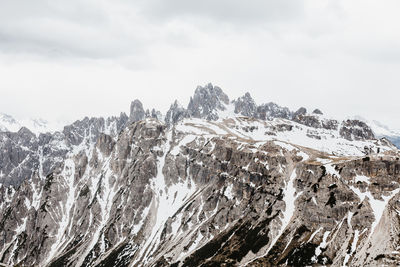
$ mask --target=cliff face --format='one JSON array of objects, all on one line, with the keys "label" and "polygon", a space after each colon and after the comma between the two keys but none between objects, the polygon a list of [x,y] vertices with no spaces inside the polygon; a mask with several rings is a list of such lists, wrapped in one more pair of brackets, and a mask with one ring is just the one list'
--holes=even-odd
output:
[{"label": "cliff face", "polygon": [[36,135],[25,128],[16,133],[0,132],[0,262],[10,265],[43,266],[306,266],[310,265],[351,266],[395,266],[400,264],[400,153],[388,140],[375,138],[371,130],[365,123],[355,120],[340,122],[325,118],[319,109],[310,114],[303,108],[294,113],[273,103],[257,106],[249,93],[231,103],[220,88],[209,85],[204,88],[198,88],[187,109],[175,102],[163,122],[158,111],[145,111],[139,100],[132,102],[130,117],[122,113],[119,117],[84,119],[66,127],[60,132]]},{"label": "cliff face", "polygon": [[[61,266],[136,266],[200,266],[230,265],[269,266],[298,266],[319,264],[362,266],[399,263],[399,198],[400,166],[398,151],[388,143],[376,140],[355,142],[339,137],[329,139],[324,129],[316,130],[310,138],[308,126],[280,119],[268,122],[245,118],[228,119],[216,122],[209,122],[199,119],[186,119],[170,128],[152,118],[131,124],[114,138],[110,135],[101,134],[87,146],[80,145],[69,151],[58,168],[46,176],[37,171],[31,180],[25,180],[17,190],[1,186],[0,256],[3,263],[14,264]],[[318,150],[319,142],[330,144],[329,151]],[[299,137],[297,144],[289,141],[292,135]],[[363,155],[367,144],[371,152],[367,157]],[[309,141],[313,146],[305,147]]]}]

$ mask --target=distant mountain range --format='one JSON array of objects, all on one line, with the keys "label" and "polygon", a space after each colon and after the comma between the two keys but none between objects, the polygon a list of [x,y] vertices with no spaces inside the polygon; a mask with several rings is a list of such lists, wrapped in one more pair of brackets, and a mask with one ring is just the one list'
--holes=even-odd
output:
[{"label": "distant mountain range", "polygon": [[32,132],[36,134],[59,131],[63,129],[64,125],[61,123],[50,123],[43,119],[37,118],[39,119],[32,119],[34,118],[19,121],[14,119],[11,115],[0,113],[0,132],[15,132],[19,131],[22,127],[26,127]]},{"label": "distant mountain range", "polygon": [[384,137],[391,141],[394,144],[399,148],[400,148],[400,130],[395,130],[375,120],[369,121],[368,120],[361,117],[355,117],[355,119],[359,119],[359,120],[363,121],[369,125],[376,136],[376,137],[380,138]]},{"label": "distant mountain range", "polygon": [[[300,114],[304,115],[308,112],[304,107],[295,112],[271,102],[257,106],[256,103],[249,93],[235,100],[230,103],[228,97],[219,87],[208,84],[206,87],[197,87],[194,97],[191,98],[187,109],[181,106],[176,100],[171,106],[167,113],[163,114],[155,109],[149,110],[144,110],[142,103],[138,100],[132,101],[130,112],[130,121],[136,121],[145,118],[153,117],[167,124],[175,123],[181,119],[191,117],[204,118],[210,120],[226,117],[240,115],[262,119],[282,118],[296,121],[301,123],[296,116]],[[62,131],[65,125],[59,122],[53,123],[40,118],[18,121],[8,114],[0,113],[0,132],[17,132],[23,127],[27,128],[32,132],[37,135],[48,132]],[[352,118],[366,123],[377,138],[386,138],[395,145],[400,148],[400,130],[395,130],[375,120],[369,120],[359,116],[353,116]],[[308,118],[315,117],[323,118],[328,120],[323,114],[320,109],[315,109]]]}]

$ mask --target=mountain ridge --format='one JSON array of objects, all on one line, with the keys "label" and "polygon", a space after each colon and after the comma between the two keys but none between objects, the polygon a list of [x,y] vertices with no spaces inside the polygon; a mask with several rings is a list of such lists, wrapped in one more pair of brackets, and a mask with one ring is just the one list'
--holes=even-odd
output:
[{"label": "mountain ridge", "polygon": [[10,265],[48,266],[305,266],[312,265],[357,266],[395,265],[400,263],[400,205],[400,151],[384,138],[378,140],[369,126],[360,120],[337,121],[324,116],[319,109],[309,114],[304,107],[293,113],[275,104],[256,105],[249,94],[232,101],[219,90],[209,85],[197,89],[187,109],[174,102],[163,121],[158,112],[145,110],[140,101],[132,101],[129,115],[122,113],[118,116],[106,118],[85,118],[64,127],[62,131],[36,135],[26,128],[13,132],[0,132],[0,262]]},{"label": "mountain ridge", "polygon": [[[18,186],[23,180],[32,175],[32,169],[39,165],[43,152],[48,156],[53,155],[54,163],[45,165],[45,174],[51,173],[51,165],[60,163],[72,147],[85,143],[95,142],[101,133],[116,137],[129,124],[148,118],[154,118],[165,124],[169,128],[185,119],[194,118],[212,121],[218,121],[228,118],[234,118],[240,116],[268,121],[276,119],[284,119],[317,129],[324,129],[337,132],[339,136],[347,140],[371,140],[375,139],[374,133],[368,125],[361,120],[349,119],[340,122],[334,119],[326,118],[318,108],[310,114],[303,106],[295,112],[271,102],[264,104],[258,105],[248,92],[242,97],[232,100],[220,88],[209,83],[204,87],[197,87],[186,108],[182,107],[176,100],[172,105],[164,117],[160,111],[145,109],[139,99],[132,101],[129,115],[123,112],[119,115],[106,118],[100,117],[86,117],[63,127],[62,131],[42,133],[33,133],[27,127],[22,127],[19,131],[11,132],[0,132],[0,136],[3,136],[3,141],[0,146],[4,152],[0,154],[3,159],[2,169],[3,176],[8,175],[6,183],[0,177],[0,183]],[[7,151],[13,147],[13,143],[20,144],[11,152],[12,157],[7,156]],[[19,124],[10,116],[4,117],[14,125]],[[314,134],[309,130],[308,137],[320,138]],[[18,166],[19,170],[15,171],[14,166]],[[25,161],[28,157],[31,160]]]},{"label": "mountain ridge", "polygon": [[[186,109],[176,101],[170,107],[164,115],[161,112],[154,109],[144,109],[141,101],[137,99],[131,102],[129,117],[129,121],[133,122],[152,117],[164,122],[168,125],[175,124],[181,119],[190,117],[199,118],[203,118],[209,120],[217,120],[221,117],[245,116],[265,120],[269,120],[275,118],[283,118],[296,121],[303,124],[314,127],[321,127],[336,128],[339,121],[325,117],[320,109],[316,108],[312,113],[308,113],[306,108],[302,107],[295,111],[290,111],[287,107],[283,107],[271,102],[258,105],[247,91],[242,97],[232,100],[224,93],[220,87],[208,83],[205,87],[198,86],[189,101]],[[9,131],[16,132],[22,127],[26,127],[38,136],[41,133],[62,131],[64,127],[69,125],[60,126],[62,124],[52,125],[44,119],[30,119],[19,122],[9,115],[2,113],[0,115],[0,131],[3,132]],[[400,132],[392,130],[376,121],[369,121],[359,116],[355,116],[346,120],[365,122],[369,126],[374,134],[380,138],[386,138],[391,141],[397,146],[399,146]],[[116,116],[109,117],[100,117],[106,119],[111,118]],[[120,116],[126,113],[122,112]]]}]

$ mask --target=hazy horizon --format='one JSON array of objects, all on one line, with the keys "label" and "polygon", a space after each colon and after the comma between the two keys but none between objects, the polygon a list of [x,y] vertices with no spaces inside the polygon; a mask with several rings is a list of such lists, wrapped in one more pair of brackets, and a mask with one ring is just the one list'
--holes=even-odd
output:
[{"label": "hazy horizon", "polygon": [[318,108],[328,115],[339,119],[356,116],[378,121],[392,128],[400,129],[400,122],[396,111],[399,102],[400,66],[400,18],[397,14],[400,7],[400,1],[335,1],[331,0],[311,1],[272,0],[268,1],[255,0],[248,2],[233,0],[190,2],[179,0],[166,1],[154,0],[128,2],[121,0],[48,1],[6,0],[0,4],[0,112],[11,115],[17,119],[40,118],[50,121],[73,121],[88,116],[110,116],[129,111],[129,103],[135,99],[141,100],[145,108],[155,108],[165,113],[176,98],[185,107],[196,87],[210,82],[221,87],[232,100],[249,92],[258,104],[272,102],[295,110],[303,106],[310,110]]}]

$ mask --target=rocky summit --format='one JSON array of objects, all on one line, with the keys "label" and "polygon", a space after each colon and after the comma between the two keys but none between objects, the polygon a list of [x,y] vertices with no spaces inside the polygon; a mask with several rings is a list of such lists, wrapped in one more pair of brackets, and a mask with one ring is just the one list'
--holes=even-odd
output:
[{"label": "rocky summit", "polygon": [[387,138],[378,139],[367,124],[359,120],[338,121],[327,117],[317,108],[310,114],[304,107],[294,112],[271,102],[258,105],[249,93],[233,101],[218,87],[210,84],[197,88],[187,107],[175,102],[164,116],[158,110],[145,110],[139,99],[132,102],[130,113],[108,118],[84,118],[56,132],[35,134],[25,127],[13,132],[3,129],[0,133],[0,262],[6,266],[369,266],[400,266],[400,152]]}]

